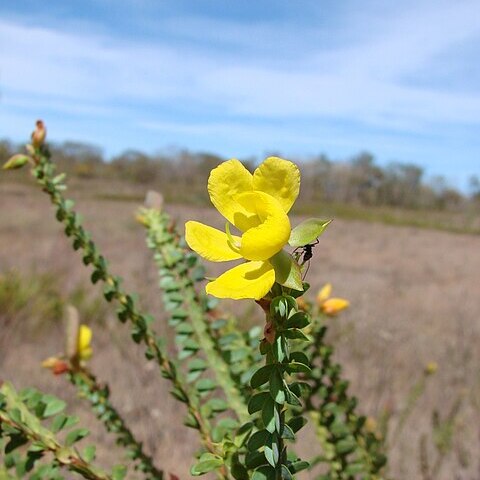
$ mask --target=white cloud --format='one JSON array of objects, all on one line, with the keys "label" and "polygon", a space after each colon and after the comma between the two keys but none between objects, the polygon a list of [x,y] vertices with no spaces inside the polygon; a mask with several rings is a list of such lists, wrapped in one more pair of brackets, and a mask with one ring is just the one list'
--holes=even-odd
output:
[{"label": "white cloud", "polygon": [[[467,66],[477,61],[475,49],[463,47],[480,43],[480,6],[477,0],[407,1],[389,5],[356,1],[347,13],[345,8],[327,27],[316,28],[311,18],[306,26],[265,18],[253,23],[202,17],[180,17],[157,21],[151,17],[150,32],[157,26],[159,34],[136,38],[132,35],[118,36],[84,22],[77,28],[72,20],[33,26],[31,19],[4,17],[0,21],[0,116],[15,119],[11,126],[23,124],[20,120],[44,110],[66,122],[65,116],[91,119],[92,125],[119,121],[150,132],[160,131],[178,138],[205,137],[210,141],[235,137],[246,144],[249,139],[257,145],[299,145],[299,150],[345,146],[352,149],[383,146],[384,152],[398,151],[413,159],[415,147],[420,152],[427,147],[413,143],[405,145],[400,135],[414,135],[440,139],[465,125],[469,131],[480,124],[480,92],[478,88],[465,89],[456,69],[459,63]],[[438,82],[425,76],[426,70],[444,76],[444,82]],[[328,127],[328,123],[345,122],[341,127]],[[78,131],[78,118],[76,128],[65,126],[65,131]],[[170,112],[175,112],[175,119],[166,121]],[[473,151],[478,151],[478,144],[471,140]]]},{"label": "white cloud", "polygon": [[[368,27],[370,34],[357,45],[337,47],[333,50],[321,44],[315,49],[308,43],[308,54],[289,59],[289,64],[271,66],[275,61],[260,65],[263,55],[230,59],[226,51],[215,51],[184,43],[178,46],[170,45],[166,40],[155,44],[93,34],[89,35],[37,27],[33,28],[6,21],[0,21],[1,67],[0,80],[6,101],[12,102],[9,97],[48,96],[60,102],[96,102],[101,106],[110,102],[137,101],[190,101],[219,108],[225,113],[235,115],[252,115],[265,118],[299,116],[345,118],[395,128],[400,125],[418,127],[425,123],[452,122],[476,123],[480,117],[480,94],[455,92],[455,86],[443,91],[408,85],[403,79],[426,64],[434,62],[437,55],[472,38],[480,39],[480,26],[476,20],[479,9],[477,2],[434,2],[393,17],[372,19]],[[234,43],[253,48],[250,38],[270,38],[276,25],[254,25],[224,23],[198,19],[188,19],[184,26],[179,21],[177,35],[195,31],[194,38],[204,32],[212,38],[225,35]],[[305,37],[310,40],[315,36],[310,29],[305,31]],[[287,30],[284,37],[289,38],[293,32]],[[368,26],[356,25],[362,31]],[[347,22],[344,28],[354,28]]]}]

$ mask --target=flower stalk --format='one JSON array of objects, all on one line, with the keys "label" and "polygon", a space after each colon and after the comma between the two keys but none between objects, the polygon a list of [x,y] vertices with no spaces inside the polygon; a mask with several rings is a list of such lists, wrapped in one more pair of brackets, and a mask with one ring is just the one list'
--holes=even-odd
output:
[{"label": "flower stalk", "polygon": [[254,474],[270,480],[291,479],[295,473],[308,467],[308,463],[288,456],[286,441],[295,441],[295,434],[305,423],[305,419],[297,414],[302,404],[300,400],[307,385],[292,379],[298,373],[310,371],[308,358],[299,350],[295,350],[297,344],[310,340],[301,330],[310,323],[306,313],[299,311],[295,299],[287,293],[279,285],[275,285],[273,290],[280,294],[268,301],[262,300],[260,304],[266,313],[266,334],[260,345],[260,352],[265,358],[265,364],[252,375],[251,387],[258,390],[249,400],[249,413],[260,413],[259,423],[260,428],[249,440],[247,447],[249,451],[246,459],[247,467],[255,468]]},{"label": "flower stalk", "polygon": [[199,431],[203,444],[207,450],[213,453],[217,453],[217,448],[211,437],[211,428],[209,422],[201,413],[198,397],[187,385],[174,362],[168,356],[163,345],[163,339],[157,335],[152,328],[153,317],[140,311],[134,296],[126,292],[121,286],[121,279],[110,273],[106,259],[99,251],[91,236],[83,227],[79,216],[73,209],[73,202],[65,198],[62,193],[67,188],[64,184],[65,174],[55,175],[55,165],[51,162],[48,150],[42,145],[34,151],[35,166],[32,170],[32,174],[49,197],[52,203],[56,208],[56,219],[65,225],[65,234],[73,239],[73,249],[82,251],[84,265],[92,265],[93,271],[91,278],[92,283],[104,282],[104,297],[109,302],[117,301],[119,305],[116,312],[119,321],[123,323],[130,322],[132,329],[132,339],[137,343],[143,343],[146,348],[145,356],[150,360],[154,359],[159,366],[163,377],[169,380],[173,385],[171,392],[174,397],[186,405],[188,412],[189,423]]}]

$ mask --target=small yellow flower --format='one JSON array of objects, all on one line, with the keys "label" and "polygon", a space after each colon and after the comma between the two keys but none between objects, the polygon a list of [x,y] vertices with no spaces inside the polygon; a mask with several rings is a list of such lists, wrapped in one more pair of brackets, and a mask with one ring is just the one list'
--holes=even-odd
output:
[{"label": "small yellow flower", "polygon": [[429,361],[426,365],[424,371],[426,375],[432,375],[436,373],[438,369],[438,366],[437,362],[433,361]]},{"label": "small yellow flower", "polygon": [[77,353],[79,360],[86,360],[90,359],[93,353],[92,346],[91,348],[92,330],[87,326],[82,324],[79,329],[77,345]]},{"label": "small yellow flower", "polygon": [[334,297],[330,297],[332,289],[331,283],[327,283],[322,287],[318,293],[316,298],[317,304],[321,312],[329,316],[333,316],[344,310],[349,307],[350,303],[348,300],[342,298]]},{"label": "small yellow flower", "polygon": [[[297,166],[291,162],[275,157],[269,157],[251,174],[238,160],[232,159],[221,164],[211,172],[208,183],[208,191],[213,205],[227,220],[225,232],[195,221],[186,222],[186,243],[196,252],[207,260],[219,262],[243,259],[247,261],[228,270],[216,279],[207,283],[206,292],[220,298],[244,299],[249,298],[259,300],[267,294],[275,282],[275,269],[269,260],[287,245],[291,231],[291,227],[287,214],[298,196],[300,184],[300,173]],[[243,234],[239,236],[230,234],[230,224],[235,227]]]}]

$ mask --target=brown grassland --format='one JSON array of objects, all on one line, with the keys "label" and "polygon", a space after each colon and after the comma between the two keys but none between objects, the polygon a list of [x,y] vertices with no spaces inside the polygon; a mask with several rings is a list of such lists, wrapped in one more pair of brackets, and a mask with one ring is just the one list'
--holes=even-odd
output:
[{"label": "brown grassland", "polygon": [[[419,442],[422,435],[427,435],[430,463],[435,463],[438,452],[435,441],[443,452],[437,476],[431,480],[480,478],[480,307],[480,236],[346,220],[335,219],[315,249],[308,277],[312,287],[309,298],[327,281],[333,283],[334,294],[350,299],[351,309],[332,321],[331,339],[336,345],[336,356],[343,364],[353,392],[360,400],[360,410],[378,420],[388,411],[392,416],[391,426],[394,431],[414,385],[423,378],[425,365],[432,360],[438,363],[438,372],[426,379],[425,391],[415,405],[397,439],[391,442],[389,477],[408,480],[421,479]],[[3,178],[0,185],[0,379],[10,379],[18,388],[31,385],[69,400],[70,411],[77,413],[94,431],[91,439],[105,446],[99,449],[99,462],[109,465],[115,457],[117,448],[67,382],[40,367],[43,359],[62,350],[62,308],[66,301],[74,301],[94,330],[94,355],[91,365],[98,377],[110,381],[113,402],[124,415],[163,469],[186,478],[196,445],[196,433],[182,425],[183,407],[168,394],[168,386],[151,364],[144,363],[142,349],[131,343],[128,330],[116,322],[113,312],[99,300],[101,291],[89,283],[87,271],[65,237],[45,196],[30,184],[9,182]],[[167,334],[153,262],[144,241],[144,231],[133,219],[138,202],[133,199],[144,194],[139,187],[93,183],[77,180],[69,190],[86,225],[109,261],[113,272],[122,275],[129,290],[139,292],[142,305],[157,316],[157,328]],[[168,210],[177,220],[180,227],[186,219],[196,219],[220,227],[220,218],[213,210],[202,207],[167,205]],[[262,320],[248,302],[233,307],[246,326]],[[432,434],[432,415],[436,412],[444,420],[454,409],[452,420]],[[303,449],[314,455],[312,432],[308,432]],[[317,216],[322,216],[322,205],[318,205]],[[209,265],[209,272],[220,271]],[[225,301],[225,310],[233,305]]]}]

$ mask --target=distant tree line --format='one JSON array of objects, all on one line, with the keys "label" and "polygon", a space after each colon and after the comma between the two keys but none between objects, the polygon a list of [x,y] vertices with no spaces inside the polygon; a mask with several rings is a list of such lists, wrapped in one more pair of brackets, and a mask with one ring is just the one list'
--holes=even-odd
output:
[{"label": "distant tree line", "polygon": [[[470,191],[466,195],[452,187],[444,177],[435,177],[427,182],[422,168],[414,164],[394,162],[384,167],[378,165],[373,155],[367,152],[362,152],[350,158],[340,161],[334,161],[323,154],[306,161],[291,158],[302,166],[302,182],[301,201],[310,204],[321,202],[354,204],[370,206],[388,206],[412,209],[461,210],[474,204],[480,204],[480,178],[474,175],[470,180]],[[155,154],[149,154],[136,150],[127,150],[111,159],[106,159],[99,148],[88,144],[69,141],[51,146],[52,153],[61,170],[83,179],[105,178],[140,184],[161,190],[167,199],[183,202],[207,202],[205,183],[210,171],[225,159],[210,153],[196,153],[185,150],[173,150]],[[0,163],[4,161],[19,150],[19,146],[3,139],[0,143]],[[240,159],[252,172],[256,163],[254,158]]]}]

